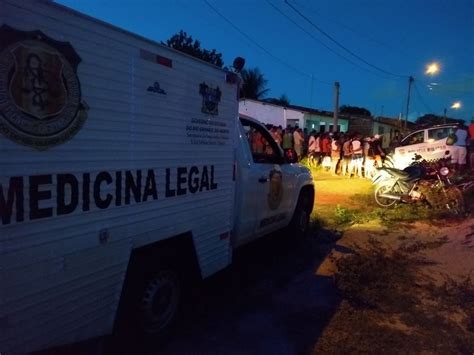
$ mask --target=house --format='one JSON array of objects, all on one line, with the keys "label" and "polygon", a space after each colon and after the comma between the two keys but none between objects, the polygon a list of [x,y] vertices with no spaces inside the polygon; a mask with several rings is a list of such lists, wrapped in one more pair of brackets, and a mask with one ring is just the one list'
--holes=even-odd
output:
[{"label": "house", "polygon": [[[239,102],[239,113],[255,118],[265,124],[269,124],[277,126],[288,127],[288,126],[306,128],[308,132],[315,130],[318,132],[331,132],[333,125],[333,112],[294,105],[281,106],[273,103],[250,99],[241,99]],[[338,120],[338,132],[356,132],[362,135],[371,137],[377,134],[381,136],[382,142],[382,146],[385,148],[389,147],[391,141],[397,131],[401,134],[404,130],[405,121],[398,118],[365,116],[345,114],[340,114]],[[411,131],[416,128],[416,124],[407,121],[407,130]]]},{"label": "house", "polygon": [[[341,115],[349,120],[349,132],[357,132],[365,136],[369,136],[380,135],[382,140],[382,147],[385,148],[389,147],[391,140],[397,133],[401,134],[404,130],[404,120],[388,117],[379,116],[375,117],[369,116]],[[407,130],[410,131],[416,128],[416,124],[407,121]]]},{"label": "house", "polygon": [[[333,113],[331,112],[318,110],[306,107],[293,105],[282,106],[275,104],[257,100],[249,99],[241,99],[239,103],[239,113],[255,118],[265,124],[271,124],[276,126],[289,127],[287,126],[305,128],[309,131],[314,129],[318,132],[331,132],[333,123]],[[343,132],[347,132],[349,127],[349,121],[343,118],[339,118],[338,123],[338,131]]]}]

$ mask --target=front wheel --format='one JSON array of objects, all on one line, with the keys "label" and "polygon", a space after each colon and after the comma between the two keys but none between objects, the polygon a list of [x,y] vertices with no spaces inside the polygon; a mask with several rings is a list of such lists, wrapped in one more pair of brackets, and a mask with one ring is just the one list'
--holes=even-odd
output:
[{"label": "front wheel", "polygon": [[309,193],[301,192],[299,196],[295,210],[292,219],[290,223],[289,228],[294,237],[299,238],[303,238],[307,235],[309,230],[310,216],[312,210],[313,202],[311,199],[311,194]]},{"label": "front wheel", "polygon": [[396,204],[397,200],[384,197],[380,196],[383,194],[395,194],[397,189],[396,188],[391,182],[384,182],[375,189],[374,196],[376,203],[380,206],[384,208],[388,208],[391,207]]}]

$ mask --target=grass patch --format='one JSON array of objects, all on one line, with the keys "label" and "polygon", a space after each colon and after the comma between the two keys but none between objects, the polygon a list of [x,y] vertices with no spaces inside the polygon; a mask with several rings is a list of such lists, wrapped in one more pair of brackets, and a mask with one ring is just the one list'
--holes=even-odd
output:
[{"label": "grass patch", "polygon": [[367,205],[356,208],[346,208],[339,205],[335,206],[333,219],[335,224],[340,227],[346,227],[356,223],[366,223],[373,220],[379,220],[384,227],[392,227],[396,224],[403,223],[410,223],[435,217],[435,211],[423,206],[413,205],[401,205],[401,204],[389,209],[385,209],[377,207],[373,208],[367,208]]},{"label": "grass patch", "polygon": [[342,225],[353,224],[357,218],[356,214],[353,210],[346,208],[342,207],[339,205],[337,205],[334,211],[335,220],[338,225]]}]

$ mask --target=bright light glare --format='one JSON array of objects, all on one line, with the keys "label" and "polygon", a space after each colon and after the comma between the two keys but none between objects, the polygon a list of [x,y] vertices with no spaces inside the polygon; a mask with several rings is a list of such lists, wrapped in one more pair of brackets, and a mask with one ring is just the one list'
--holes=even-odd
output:
[{"label": "bright light glare", "polygon": [[453,109],[457,109],[461,108],[461,102],[457,101],[453,103],[451,107]]},{"label": "bright light glare", "polygon": [[427,65],[426,68],[425,74],[430,75],[435,75],[440,71],[440,67],[439,63],[434,62]]}]

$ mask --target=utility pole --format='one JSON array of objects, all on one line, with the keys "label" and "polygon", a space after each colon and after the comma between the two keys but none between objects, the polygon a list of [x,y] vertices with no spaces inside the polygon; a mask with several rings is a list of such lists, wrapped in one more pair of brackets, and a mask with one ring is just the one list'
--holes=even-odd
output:
[{"label": "utility pole", "polygon": [[313,74],[311,74],[311,79],[310,77],[311,82],[310,99],[310,106],[312,109],[313,105],[313,82],[314,84]]},{"label": "utility pole", "polygon": [[339,102],[339,95],[340,83],[336,81],[334,84],[334,104],[333,123],[333,127],[332,131],[335,132],[337,132],[338,128],[338,122]]},{"label": "utility pole", "polygon": [[408,94],[407,99],[406,112],[404,126],[404,130],[406,133],[407,129],[407,124],[409,109],[410,99],[411,91],[411,87],[414,80],[415,79],[411,76],[409,77]]}]

